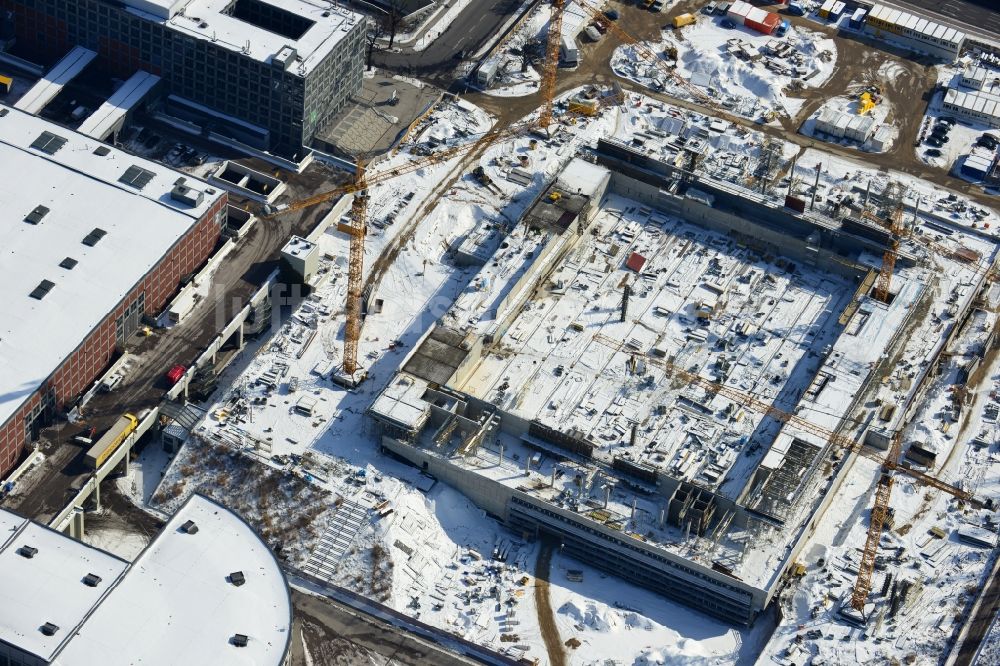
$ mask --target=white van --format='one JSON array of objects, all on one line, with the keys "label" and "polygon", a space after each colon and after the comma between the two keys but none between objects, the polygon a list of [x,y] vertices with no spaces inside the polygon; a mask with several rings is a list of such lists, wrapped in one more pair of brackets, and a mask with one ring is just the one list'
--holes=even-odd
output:
[{"label": "white van", "polygon": [[103,392],[110,392],[118,386],[122,380],[122,374],[115,374],[103,380],[100,387]]}]

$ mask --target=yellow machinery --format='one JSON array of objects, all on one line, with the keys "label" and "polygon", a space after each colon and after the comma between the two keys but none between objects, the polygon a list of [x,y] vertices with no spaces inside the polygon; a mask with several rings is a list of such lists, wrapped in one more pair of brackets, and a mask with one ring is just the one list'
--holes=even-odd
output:
[{"label": "yellow machinery", "polygon": [[116,422],[87,453],[85,457],[88,467],[95,470],[99,468],[138,427],[138,420],[133,414],[123,414]]},{"label": "yellow machinery", "polygon": [[569,112],[591,117],[597,115],[600,109],[600,106],[597,99],[585,99],[575,98],[569,101],[568,108]]},{"label": "yellow machinery", "polygon": [[864,115],[870,112],[876,107],[877,103],[870,93],[866,91],[861,94],[858,109],[858,115]]},{"label": "yellow machinery", "polygon": [[674,29],[678,29],[695,23],[697,19],[695,15],[690,13],[683,13],[673,18],[672,23]]}]

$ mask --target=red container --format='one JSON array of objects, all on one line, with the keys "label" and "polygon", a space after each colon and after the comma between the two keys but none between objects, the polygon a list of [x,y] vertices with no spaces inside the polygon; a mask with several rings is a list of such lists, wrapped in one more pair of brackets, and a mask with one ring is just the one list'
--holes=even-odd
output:
[{"label": "red container", "polygon": [[166,374],[166,378],[170,386],[175,385],[183,376],[186,370],[185,366],[179,364],[172,367]]}]

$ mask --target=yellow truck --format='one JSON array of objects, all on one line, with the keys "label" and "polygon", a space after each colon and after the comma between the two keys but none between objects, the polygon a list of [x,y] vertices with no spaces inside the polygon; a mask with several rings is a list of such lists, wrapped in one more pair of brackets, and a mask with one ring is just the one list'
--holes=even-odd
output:
[{"label": "yellow truck", "polygon": [[695,15],[691,13],[685,13],[677,16],[672,19],[672,24],[674,29],[678,29],[695,23],[697,19]]}]

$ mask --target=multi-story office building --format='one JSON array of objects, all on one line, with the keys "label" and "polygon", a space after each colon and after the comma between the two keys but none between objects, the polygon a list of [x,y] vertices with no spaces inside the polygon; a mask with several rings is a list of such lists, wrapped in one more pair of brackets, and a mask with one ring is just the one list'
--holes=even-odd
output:
[{"label": "multi-story office building", "polygon": [[198,124],[203,129],[287,156],[301,155],[316,133],[362,86],[365,21],[361,16],[323,0],[39,0],[0,0],[0,32],[15,35],[11,53],[47,65],[55,62],[77,44],[98,52],[95,65],[112,77],[126,79],[140,69],[163,78],[167,88],[163,106],[168,113]]}]

